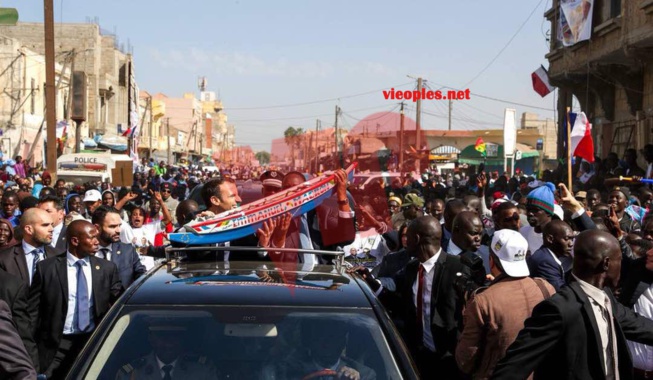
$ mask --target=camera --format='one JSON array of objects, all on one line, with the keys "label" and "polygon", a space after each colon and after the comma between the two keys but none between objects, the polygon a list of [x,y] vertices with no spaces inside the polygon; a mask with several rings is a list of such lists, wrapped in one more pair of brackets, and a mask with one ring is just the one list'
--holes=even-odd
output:
[{"label": "camera", "polygon": [[485,269],[482,258],[477,253],[466,251],[459,256],[462,264],[469,268],[469,274],[461,272],[456,273],[456,277],[453,283],[454,287],[462,299],[467,300],[471,298],[477,289],[488,285]]}]

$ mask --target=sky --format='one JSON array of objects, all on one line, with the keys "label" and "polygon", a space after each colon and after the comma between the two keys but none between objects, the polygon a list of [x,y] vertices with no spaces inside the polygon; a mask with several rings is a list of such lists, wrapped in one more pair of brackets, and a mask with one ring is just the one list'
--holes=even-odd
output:
[{"label": "sky", "polygon": [[[236,143],[250,145],[256,150],[269,150],[271,138],[281,137],[288,126],[312,129],[319,118],[324,126],[333,125],[336,104],[343,110],[338,124],[348,129],[369,114],[397,109],[399,100],[385,100],[382,90],[394,87],[403,90],[415,89],[417,76],[424,78],[429,89],[448,87],[471,90],[470,100],[454,101],[452,129],[502,128],[504,108],[515,108],[517,113],[534,112],[545,118],[554,118],[554,93],[542,98],[532,90],[531,75],[541,65],[548,67],[545,55],[548,51],[547,36],[551,27],[542,14],[551,6],[551,0],[506,0],[500,3],[484,0],[347,1],[283,0],[274,1],[150,0],[54,0],[55,22],[87,22],[97,20],[103,30],[116,33],[120,41],[133,47],[136,76],[140,89],[153,93],[162,92],[171,97],[180,97],[186,92],[200,93],[197,87],[198,77],[207,77],[208,91],[215,91],[223,102],[230,124],[236,125]],[[447,129],[448,101],[424,101],[421,128],[430,129]],[[43,22],[43,10],[41,1],[5,0],[1,6],[18,8],[20,22]],[[406,114],[415,119],[415,104],[408,101]],[[473,94],[524,104],[518,105],[481,98]]]}]

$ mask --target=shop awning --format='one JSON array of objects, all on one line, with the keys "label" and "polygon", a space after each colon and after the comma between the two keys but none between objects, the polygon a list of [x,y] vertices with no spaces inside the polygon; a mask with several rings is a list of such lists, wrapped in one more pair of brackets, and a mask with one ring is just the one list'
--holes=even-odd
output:
[{"label": "shop awning", "polygon": [[[504,156],[503,145],[495,144],[491,144],[497,146],[497,150],[494,150],[490,147],[491,143],[486,143],[486,148],[488,153],[488,157],[484,158],[482,154],[476,150],[474,145],[470,145],[464,148],[460,153],[457,161],[462,164],[477,165],[483,163],[486,165],[493,166],[497,165],[501,166],[504,162]],[[539,151],[530,146],[525,144],[517,143],[515,149],[521,153],[521,159],[536,157],[539,157]]]}]

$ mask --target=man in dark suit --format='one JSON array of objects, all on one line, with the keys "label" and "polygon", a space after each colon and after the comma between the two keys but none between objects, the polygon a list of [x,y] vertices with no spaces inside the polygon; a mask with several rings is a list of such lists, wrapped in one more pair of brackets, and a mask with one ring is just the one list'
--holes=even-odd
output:
[{"label": "man in dark suit", "polygon": [[65,212],[62,199],[59,198],[53,195],[49,195],[39,199],[37,207],[49,213],[53,221],[53,238],[50,244],[60,252],[66,252],[67,246],[65,237],[66,233],[66,226],[64,222]]},{"label": "man in dark suit", "polygon": [[28,311],[28,288],[21,279],[8,273],[0,268],[0,300],[4,301],[9,307],[17,331],[26,349],[32,360],[33,365],[38,371],[38,351],[34,339],[32,335],[30,317]]},{"label": "man in dark suit", "polygon": [[571,269],[573,259],[571,255],[575,236],[574,232],[566,222],[559,220],[552,220],[543,228],[543,243],[542,247],[535,251],[527,260],[530,276],[544,278],[558,291],[565,285],[565,273]]},{"label": "man in dark suit", "polygon": [[147,271],[145,267],[140,261],[140,257],[133,245],[120,242],[120,229],[122,222],[119,212],[114,208],[106,206],[99,206],[93,213],[92,218],[92,222],[100,233],[98,237],[100,247],[95,256],[115,263],[117,265],[120,278],[123,286],[127,288],[139,277]]},{"label": "man in dark suit", "polygon": [[581,232],[576,239],[572,275],[567,287],[562,288],[556,295],[538,304],[515,341],[509,348],[505,357],[497,364],[492,379],[524,379],[534,372],[534,379],[614,379],[633,379],[633,366],[626,339],[649,345],[653,344],[653,321],[639,316],[616,301],[610,289],[616,287],[620,277],[622,254],[618,241],[609,233],[595,230]]},{"label": "man in dark suit", "polygon": [[67,238],[69,246],[68,252],[39,262],[30,291],[29,304],[30,315],[39,352],[40,370],[50,379],[63,378],[86,342],[88,338],[123,290],[119,277],[117,267],[114,263],[93,257],[99,246],[98,237],[99,233],[93,224],[84,220],[77,220],[68,225]]},{"label": "man in dark suit", "polygon": [[25,211],[20,220],[20,227],[23,231],[23,238],[21,243],[3,250],[0,254],[0,268],[15,276],[19,277],[28,287],[32,280],[36,263],[46,258],[53,257],[61,253],[50,245],[52,241],[53,223],[52,219],[47,212],[38,208],[32,208]]},{"label": "man in dark suit", "polygon": [[[417,363],[422,378],[434,378],[439,375],[445,378],[457,378],[459,374],[454,357],[455,350],[462,322],[463,299],[455,289],[454,282],[459,274],[470,276],[470,269],[462,264],[458,256],[448,255],[441,249],[442,229],[439,221],[431,216],[426,216],[415,219],[408,228],[406,250],[415,258],[393,277],[394,282],[403,302],[400,309],[393,312],[402,316],[405,328],[402,334]],[[373,290],[377,292],[384,303],[386,289],[365,269],[358,269]]]},{"label": "man in dark suit", "polygon": [[36,372],[16,330],[12,320],[12,315],[9,307],[5,301],[0,300],[0,347],[3,347],[0,351],[0,378],[10,380],[36,379]]}]

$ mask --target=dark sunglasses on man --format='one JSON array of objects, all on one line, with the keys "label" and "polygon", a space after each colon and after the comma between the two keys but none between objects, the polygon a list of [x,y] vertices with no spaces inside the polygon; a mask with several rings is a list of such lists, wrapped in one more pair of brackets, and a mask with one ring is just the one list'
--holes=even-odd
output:
[{"label": "dark sunglasses on man", "polygon": [[503,219],[503,220],[504,223],[508,223],[514,221],[518,221],[520,218],[519,214],[516,212],[514,212],[512,216]]}]

